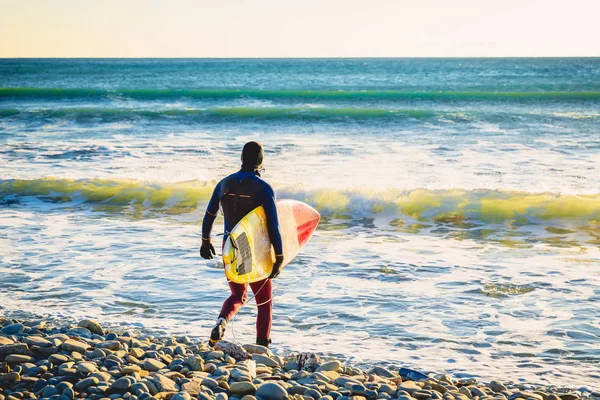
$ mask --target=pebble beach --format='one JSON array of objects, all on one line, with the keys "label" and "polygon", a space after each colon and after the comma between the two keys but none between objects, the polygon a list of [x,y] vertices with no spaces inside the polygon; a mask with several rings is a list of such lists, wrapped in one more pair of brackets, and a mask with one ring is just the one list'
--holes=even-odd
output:
[{"label": "pebble beach", "polygon": [[509,376],[488,382],[479,382],[475,379],[456,379],[447,374],[374,365],[365,370],[315,353],[276,355],[269,348],[251,344],[241,345],[221,340],[213,349],[205,341],[193,340],[186,336],[170,337],[130,331],[113,331],[88,318],[74,324],[61,321],[0,319],[0,400],[14,400],[44,398],[56,400],[88,399],[175,400],[332,400],[557,400],[600,399],[600,392],[588,387],[568,388],[511,383]]}]

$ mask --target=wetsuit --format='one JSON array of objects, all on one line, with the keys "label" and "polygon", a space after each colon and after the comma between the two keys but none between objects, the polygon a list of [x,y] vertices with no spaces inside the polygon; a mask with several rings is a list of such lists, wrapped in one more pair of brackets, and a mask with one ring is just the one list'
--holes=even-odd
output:
[{"label": "wetsuit", "polygon": [[[279,227],[274,192],[270,185],[263,180],[252,171],[241,170],[220,181],[215,188],[207,208],[202,225],[202,238],[210,238],[212,227],[220,206],[221,206],[225,222],[225,242],[228,234],[242,218],[255,208],[262,205],[265,211],[269,236],[276,255],[283,254],[282,243]],[[269,339],[272,319],[272,284],[270,279],[261,281],[250,284],[258,305],[257,328],[257,339]],[[229,320],[237,313],[248,297],[247,285],[230,282],[231,296],[225,301],[219,316]]]}]

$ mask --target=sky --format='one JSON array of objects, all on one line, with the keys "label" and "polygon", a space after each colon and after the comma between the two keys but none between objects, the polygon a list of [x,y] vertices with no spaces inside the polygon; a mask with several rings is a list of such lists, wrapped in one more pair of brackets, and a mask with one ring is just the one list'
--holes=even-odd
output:
[{"label": "sky", "polygon": [[301,0],[0,0],[0,57],[307,57],[419,57],[600,56],[600,0]]}]

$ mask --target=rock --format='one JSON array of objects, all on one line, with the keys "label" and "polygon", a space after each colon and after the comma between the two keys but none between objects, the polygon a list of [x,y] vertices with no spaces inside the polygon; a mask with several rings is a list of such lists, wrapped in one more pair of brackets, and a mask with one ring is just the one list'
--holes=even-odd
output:
[{"label": "rock", "polygon": [[232,356],[235,360],[239,361],[249,359],[252,357],[243,347],[233,343],[222,340],[215,345],[215,349],[223,352]]},{"label": "rock", "polygon": [[345,387],[347,383],[354,384],[359,384],[361,383],[357,380],[356,379],[350,378],[344,376],[340,376],[340,377],[334,380],[334,384],[338,386],[339,387]]},{"label": "rock", "polygon": [[98,371],[93,373],[88,377],[93,377],[97,378],[99,382],[108,382],[111,378],[112,377],[109,373],[101,371]]},{"label": "rock", "polygon": [[341,371],[341,362],[338,360],[331,360],[333,361],[326,362],[322,364],[318,367],[316,371],[318,372],[327,371],[333,371],[337,372]]},{"label": "rock", "polygon": [[132,383],[130,379],[125,377],[121,377],[121,378],[116,379],[114,383],[111,385],[111,389],[117,392],[123,392],[128,391],[131,387]]},{"label": "rock", "polygon": [[0,374],[0,381],[7,382],[15,382],[20,380],[21,378],[19,373],[12,371],[14,372],[3,373],[5,374]]},{"label": "rock", "polygon": [[287,395],[287,391],[281,386],[277,384],[273,383],[264,383],[258,388],[256,392],[256,396],[261,398],[265,400],[284,400]]},{"label": "rock", "polygon": [[27,336],[23,338],[22,342],[27,344],[30,346],[37,346],[42,348],[47,347],[51,347],[52,343],[49,341],[39,336]]},{"label": "rock", "polygon": [[414,391],[421,390],[421,387],[418,385],[413,381],[406,381],[401,383],[397,386],[398,390],[402,390],[407,392],[410,394],[414,392]]},{"label": "rock", "polygon": [[51,385],[47,385],[43,390],[42,398],[43,397],[48,398],[55,395],[58,395],[59,393],[58,389],[55,386]]},{"label": "rock", "polygon": [[267,356],[260,354],[253,354],[252,356],[252,360],[253,360],[258,364],[262,364],[268,367],[278,367],[279,365],[276,361]]},{"label": "rock", "polygon": [[487,386],[493,391],[497,393],[499,393],[507,390],[506,386],[501,383],[497,381],[493,380]]},{"label": "rock", "polygon": [[22,333],[25,328],[25,324],[16,323],[15,324],[11,324],[3,327],[0,331],[3,334],[8,336],[12,335],[16,335]]},{"label": "rock", "polygon": [[144,369],[148,371],[155,372],[160,370],[166,367],[166,365],[160,361],[159,361],[155,359],[146,359],[143,368]]},{"label": "rock", "polygon": [[206,378],[202,380],[201,384],[211,389],[213,389],[219,386],[218,382],[214,379],[210,378]]},{"label": "rock", "polygon": [[255,396],[251,395],[246,395],[242,397],[241,400],[257,400]]},{"label": "rock", "polygon": [[253,383],[249,382],[234,382],[230,384],[230,386],[229,391],[233,394],[240,396],[242,396],[250,394],[254,394],[257,390],[257,388]]},{"label": "rock", "polygon": [[169,400],[177,393],[175,392],[160,392],[153,396],[158,400]]},{"label": "rock", "polygon": [[19,354],[10,354],[5,357],[5,362],[12,364],[34,363],[35,359],[32,357],[27,355]]},{"label": "rock", "polygon": [[284,368],[286,371],[299,370],[300,368],[298,364],[294,361],[289,361],[285,363]]},{"label": "rock", "polygon": [[[471,394],[474,398],[474,396],[482,397],[487,396],[487,393],[477,387],[471,387]],[[414,397],[414,394],[413,395]]]},{"label": "rock", "polygon": [[369,373],[369,374],[373,374],[381,377],[388,378],[394,378],[398,376],[389,370],[385,368],[381,367],[374,367]]},{"label": "rock", "polygon": [[546,400],[561,400],[561,398],[555,394],[551,394],[546,397]]},{"label": "rock", "polygon": [[304,392],[303,396],[307,396],[313,399],[313,400],[317,400],[322,397],[322,393],[319,391],[315,389],[309,389]]},{"label": "rock", "polygon": [[214,397],[206,393],[200,392],[197,395],[197,399],[200,400],[215,400]]},{"label": "rock", "polygon": [[130,355],[138,359],[140,359],[145,355],[145,351],[143,349],[139,348],[131,348],[129,351],[129,355]]},{"label": "rock", "polygon": [[563,400],[576,400],[580,399],[580,396],[575,393],[568,393],[562,394],[562,393],[558,396]]},{"label": "rock", "polygon": [[187,382],[181,385],[182,390],[183,390],[195,396],[196,395],[201,391],[201,386],[199,382],[195,381],[190,381],[192,382]]},{"label": "rock", "polygon": [[54,354],[50,356],[49,355],[48,359],[51,363],[56,365],[60,365],[68,361],[69,359],[68,357],[62,354]]},{"label": "rock", "polygon": [[197,356],[191,356],[186,358],[186,364],[189,365],[191,371],[203,371],[204,369],[204,362],[202,358]]},{"label": "rock", "polygon": [[235,368],[231,370],[230,375],[231,379],[238,381],[252,381],[252,377],[250,371],[243,369],[237,368]]},{"label": "rock", "polygon": [[91,386],[97,386],[99,382],[98,378],[94,377],[89,377],[79,381],[75,384],[75,388],[81,391],[86,389]]},{"label": "rock", "polygon": [[91,333],[96,334],[101,336],[105,335],[103,329],[100,324],[93,320],[89,319],[84,319],[86,320],[83,320],[78,323],[78,327],[84,328],[89,330]]},{"label": "rock", "polygon": [[141,368],[137,365],[130,365],[123,367],[121,371],[124,374],[132,374],[137,372],[138,374],[141,370]]},{"label": "rock", "polygon": [[74,399],[75,397],[75,391],[70,387],[66,388],[65,388],[62,393],[64,395],[69,399]]},{"label": "rock", "polygon": [[14,341],[9,338],[2,336],[0,336],[0,346],[11,344],[14,344]]},{"label": "rock", "polygon": [[80,341],[72,340],[74,339],[69,339],[61,344],[61,349],[62,349],[69,352],[77,352],[82,354],[86,351],[85,350],[89,348],[88,344]]},{"label": "rock", "polygon": [[225,393],[224,393],[220,392],[222,393],[217,393],[216,396],[216,400],[228,400],[228,395]]},{"label": "rock", "polygon": [[520,397],[521,398],[526,399],[531,398],[535,400],[543,400],[542,396],[532,392],[525,391],[521,391],[513,394],[509,397],[509,400],[512,400]]},{"label": "rock", "polygon": [[190,394],[184,391],[182,391],[175,394],[171,397],[171,400],[191,400],[191,398]]},{"label": "rock", "polygon": [[459,388],[459,393],[466,397],[470,399],[472,398],[472,396],[471,392],[469,388],[465,386],[463,386]]},{"label": "rock", "polygon": [[11,344],[5,345],[0,347],[0,356],[5,356],[11,354],[19,354],[32,356],[32,354],[27,344],[21,343],[14,343],[16,344]]},{"label": "rock", "polygon": [[97,343],[95,347],[98,349],[107,349],[111,350],[116,351],[121,349],[121,343],[117,340],[110,340],[108,341]]},{"label": "rock", "polygon": [[163,375],[157,374],[156,374],[153,379],[153,383],[156,385],[157,389],[161,392],[165,392],[178,391],[178,389],[176,389],[175,382],[171,379]]},{"label": "rock", "polygon": [[80,372],[86,375],[97,371],[97,365],[91,362],[80,362],[76,367]]},{"label": "rock", "polygon": [[431,397],[432,393],[431,391],[427,390],[417,390],[413,392],[412,392],[411,396],[416,399],[419,400],[425,400]]},{"label": "rock", "polygon": [[268,356],[272,356],[272,353],[267,347],[259,345],[250,344],[246,344],[242,346],[244,350],[250,354],[259,354]]}]

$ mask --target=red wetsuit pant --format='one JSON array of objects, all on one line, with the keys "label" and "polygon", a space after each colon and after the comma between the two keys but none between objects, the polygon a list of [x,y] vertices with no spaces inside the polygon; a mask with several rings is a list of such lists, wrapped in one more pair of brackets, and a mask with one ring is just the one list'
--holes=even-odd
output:
[{"label": "red wetsuit pant", "polygon": [[[272,282],[269,278],[258,282],[251,283],[250,286],[254,294],[256,302],[258,306],[257,324],[256,328],[257,332],[257,339],[269,339],[272,321]],[[239,310],[248,299],[248,294],[247,285],[230,282],[231,295],[226,300],[223,305],[219,316],[226,318],[228,321],[236,315]]]}]

